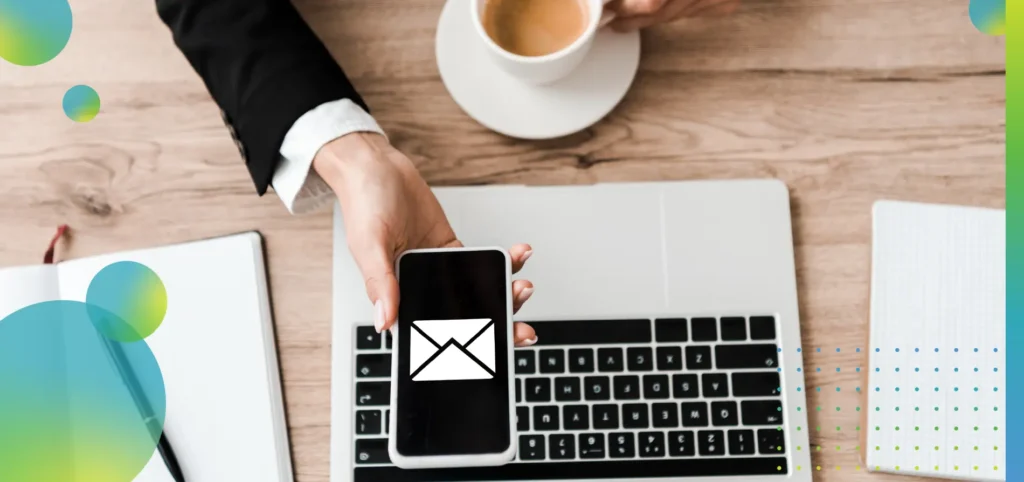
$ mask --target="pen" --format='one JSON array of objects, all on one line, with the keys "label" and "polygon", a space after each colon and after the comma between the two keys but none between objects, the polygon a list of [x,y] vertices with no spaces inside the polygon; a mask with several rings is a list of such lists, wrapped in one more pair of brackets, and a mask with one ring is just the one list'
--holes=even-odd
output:
[{"label": "pen", "polygon": [[97,332],[107,351],[113,359],[115,365],[127,387],[142,417],[147,430],[155,440],[158,436],[157,448],[170,474],[175,482],[185,482],[181,468],[153,408],[145,394],[121,347],[120,343],[111,341],[101,333]]},{"label": "pen", "polygon": [[177,482],[185,482],[183,474],[169,442],[165,434],[162,434],[157,447],[173,479]]}]

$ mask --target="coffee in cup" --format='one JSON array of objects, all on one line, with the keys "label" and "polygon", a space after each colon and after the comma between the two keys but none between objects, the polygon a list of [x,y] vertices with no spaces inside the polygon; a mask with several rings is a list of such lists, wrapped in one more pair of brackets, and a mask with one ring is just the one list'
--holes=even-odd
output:
[{"label": "coffee in cup", "polygon": [[539,57],[555,53],[568,47],[586,32],[589,24],[590,8],[584,0],[487,0],[482,13],[482,23],[487,34],[499,47],[513,54],[526,57]]},{"label": "coffee in cup", "polygon": [[540,85],[554,82],[568,75],[580,64],[591,48],[597,31],[615,17],[613,13],[604,9],[604,5],[611,0],[469,0],[469,5],[475,28],[494,61],[509,74],[527,83]]}]

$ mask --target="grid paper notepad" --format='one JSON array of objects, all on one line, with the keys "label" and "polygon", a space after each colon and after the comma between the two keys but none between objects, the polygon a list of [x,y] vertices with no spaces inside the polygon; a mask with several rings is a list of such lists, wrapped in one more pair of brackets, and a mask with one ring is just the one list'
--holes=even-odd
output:
[{"label": "grid paper notepad", "polygon": [[1005,480],[1005,239],[1005,210],[884,201],[874,206],[873,232],[870,339],[866,441],[862,450],[868,470],[934,477],[999,481]]}]

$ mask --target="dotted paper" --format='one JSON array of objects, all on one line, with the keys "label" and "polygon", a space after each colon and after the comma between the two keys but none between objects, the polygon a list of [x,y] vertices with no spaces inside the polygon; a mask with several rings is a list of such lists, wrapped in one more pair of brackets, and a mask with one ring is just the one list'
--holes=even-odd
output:
[{"label": "dotted paper", "polygon": [[869,470],[929,476],[1005,481],[1005,353],[1005,211],[882,201],[875,206],[872,263],[872,293],[868,381],[866,466]]}]

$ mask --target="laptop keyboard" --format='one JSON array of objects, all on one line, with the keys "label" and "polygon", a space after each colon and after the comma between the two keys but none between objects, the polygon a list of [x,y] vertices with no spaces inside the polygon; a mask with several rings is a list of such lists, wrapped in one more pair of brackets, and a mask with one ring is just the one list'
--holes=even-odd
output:
[{"label": "laptop keyboard", "polygon": [[788,474],[780,379],[776,319],[770,316],[655,319],[530,322],[538,334],[538,345],[514,350],[516,405],[519,450],[514,462],[500,467],[402,470],[390,464],[387,447],[387,432],[390,413],[391,335],[379,336],[371,326],[356,326],[354,481],[466,481],[543,480]]}]

